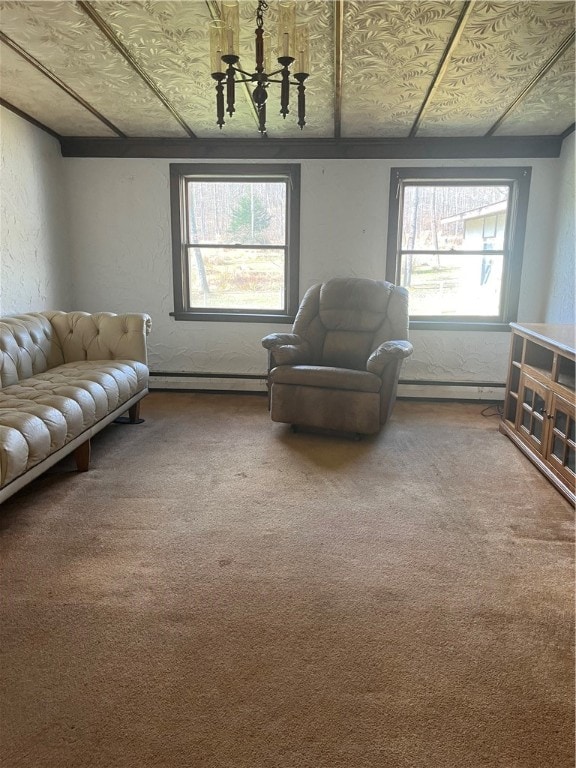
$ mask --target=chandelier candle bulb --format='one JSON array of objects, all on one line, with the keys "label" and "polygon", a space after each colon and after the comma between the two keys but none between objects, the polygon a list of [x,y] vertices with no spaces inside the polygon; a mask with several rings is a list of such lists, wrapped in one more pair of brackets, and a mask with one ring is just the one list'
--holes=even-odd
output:
[{"label": "chandelier candle bulb", "polygon": [[278,50],[281,57],[292,57],[295,39],[296,23],[296,6],[294,0],[280,0],[278,8]]},{"label": "chandelier candle bulb", "polygon": [[263,31],[262,37],[263,47],[263,55],[264,59],[263,63],[265,72],[271,72],[271,55],[272,45],[271,34],[267,32]]},{"label": "chandelier candle bulb", "polygon": [[223,54],[223,37],[225,30],[225,26],[223,20],[215,20],[210,23],[209,30],[210,40],[211,72],[216,73],[221,73],[223,66],[222,56]]},{"label": "chandelier candle bulb", "polygon": [[226,53],[229,55],[239,55],[239,33],[240,29],[239,18],[239,5],[238,0],[225,0],[222,4],[222,17],[226,30]]},{"label": "chandelier candle bulb", "polygon": [[300,73],[309,73],[309,30],[307,24],[301,24],[296,26],[296,53],[295,72]]}]

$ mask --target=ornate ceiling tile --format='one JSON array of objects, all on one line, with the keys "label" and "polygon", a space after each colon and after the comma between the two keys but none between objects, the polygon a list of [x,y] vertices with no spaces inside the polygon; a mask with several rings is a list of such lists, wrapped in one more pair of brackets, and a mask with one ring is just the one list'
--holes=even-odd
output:
[{"label": "ornate ceiling tile", "polygon": [[425,112],[418,132],[418,136],[480,136],[485,134],[560,46],[574,26],[574,2],[478,2],[474,7],[446,72]]},{"label": "ornate ceiling tile", "polygon": [[45,77],[41,72],[6,45],[0,43],[0,94],[2,98],[28,115],[59,134],[67,136],[104,137],[113,137],[117,135],[100,120],[55,84]]},{"label": "ornate ceiling tile", "polygon": [[355,0],[345,4],[344,25],[345,29],[342,113],[343,135],[350,137],[407,136],[433,78],[464,3],[445,0],[426,0],[422,2],[391,2],[369,3]]},{"label": "ornate ceiling tile", "polygon": [[[75,2],[44,2],[1,2],[0,7],[2,31],[65,83],[128,136],[153,136],[182,137],[188,135],[157,97]],[[51,101],[39,94],[41,100],[49,110]]]},{"label": "ornate ceiling tile", "polygon": [[538,135],[558,135],[575,120],[575,76],[574,47],[572,46],[556,63],[532,91],[527,94],[501,124],[495,134],[503,136]]}]

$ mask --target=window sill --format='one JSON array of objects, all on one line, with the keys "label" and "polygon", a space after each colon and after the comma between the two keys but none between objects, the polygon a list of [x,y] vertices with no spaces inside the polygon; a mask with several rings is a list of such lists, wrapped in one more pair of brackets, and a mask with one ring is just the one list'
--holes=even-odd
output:
[{"label": "window sill", "polygon": [[284,324],[293,324],[296,315],[274,314],[257,314],[243,313],[223,312],[176,311],[168,313],[177,321],[192,321],[225,322]]}]

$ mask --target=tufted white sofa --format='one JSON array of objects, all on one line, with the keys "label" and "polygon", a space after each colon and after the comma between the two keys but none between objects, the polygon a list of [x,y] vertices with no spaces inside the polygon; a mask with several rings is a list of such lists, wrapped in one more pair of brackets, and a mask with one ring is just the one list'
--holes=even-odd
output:
[{"label": "tufted white sofa", "polygon": [[127,410],[130,420],[137,421],[140,401],[148,392],[146,336],[152,322],[147,314],[124,314],[47,311],[0,318],[0,503],[20,489],[66,455],[74,451],[78,469],[83,472],[88,469],[90,458],[90,438]]}]

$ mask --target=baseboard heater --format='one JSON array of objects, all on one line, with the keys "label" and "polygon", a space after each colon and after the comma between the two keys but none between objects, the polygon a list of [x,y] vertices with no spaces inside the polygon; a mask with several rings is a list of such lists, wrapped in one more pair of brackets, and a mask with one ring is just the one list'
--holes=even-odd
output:
[{"label": "baseboard heater", "polygon": [[234,391],[258,393],[267,391],[266,380],[266,374],[246,374],[203,372],[178,372],[150,371],[149,389],[201,391],[210,391],[214,392],[227,391]]},{"label": "baseboard heater", "polygon": [[[228,392],[266,393],[266,374],[249,374],[202,372],[180,372],[150,371],[149,390],[170,390]],[[499,401],[504,399],[505,383],[483,382],[414,380],[401,380],[398,387],[398,397],[404,399],[431,399]]]},{"label": "baseboard heater", "polygon": [[487,382],[445,381],[411,380],[400,380],[398,387],[398,397],[404,399],[423,399],[493,401],[503,401],[505,393],[505,383]]}]

